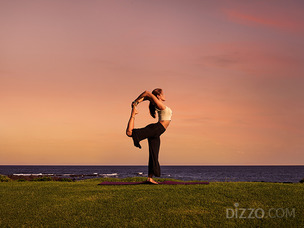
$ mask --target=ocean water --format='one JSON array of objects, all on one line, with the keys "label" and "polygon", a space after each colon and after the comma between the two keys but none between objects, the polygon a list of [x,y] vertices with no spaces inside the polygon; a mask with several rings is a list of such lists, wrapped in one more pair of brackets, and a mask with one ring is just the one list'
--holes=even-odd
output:
[{"label": "ocean water", "polygon": [[[304,178],[304,166],[161,166],[161,178],[172,178],[182,180],[200,180],[213,182],[218,181],[222,182],[227,181],[234,182],[238,181],[253,182],[259,181],[268,182],[298,182]],[[46,174],[63,177],[73,178],[77,180],[90,178],[103,177],[116,177],[121,178],[139,176],[147,176],[148,166],[2,166],[0,168],[0,174],[7,175],[31,175]]]}]

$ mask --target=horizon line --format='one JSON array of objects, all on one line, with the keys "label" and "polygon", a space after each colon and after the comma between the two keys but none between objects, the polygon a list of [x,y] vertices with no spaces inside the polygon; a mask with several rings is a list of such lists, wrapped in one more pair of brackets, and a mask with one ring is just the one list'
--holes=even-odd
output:
[{"label": "horizon line", "polygon": [[[148,165],[138,164],[0,164],[0,166],[146,166]],[[164,165],[159,165],[162,166],[304,166],[304,164],[162,164]]]}]

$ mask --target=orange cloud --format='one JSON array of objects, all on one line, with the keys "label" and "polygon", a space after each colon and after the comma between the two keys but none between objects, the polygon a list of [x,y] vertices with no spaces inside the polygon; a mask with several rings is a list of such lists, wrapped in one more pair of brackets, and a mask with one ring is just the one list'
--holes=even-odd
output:
[{"label": "orange cloud", "polygon": [[289,31],[298,32],[303,30],[303,23],[301,23],[295,20],[289,18],[287,19],[286,17],[282,17],[282,15],[273,17],[256,15],[240,12],[236,10],[234,10],[224,9],[223,11],[227,18],[235,22],[240,24],[253,25],[260,25]]},{"label": "orange cloud", "polygon": [[254,42],[242,41],[236,42],[217,42],[210,44],[208,48],[200,48],[202,55],[196,58],[193,62],[198,66],[205,69],[221,69],[237,71],[252,74],[254,73],[255,77],[286,77],[290,78],[299,77],[302,75],[303,70],[301,58],[297,53],[290,55],[287,48],[285,50],[276,44]]}]

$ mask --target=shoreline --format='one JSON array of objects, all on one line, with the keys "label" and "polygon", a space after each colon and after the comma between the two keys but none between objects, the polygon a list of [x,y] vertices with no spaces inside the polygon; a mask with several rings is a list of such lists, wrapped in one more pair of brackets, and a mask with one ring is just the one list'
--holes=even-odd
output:
[{"label": "shoreline", "polygon": [[[207,166],[161,166],[161,178],[170,178],[179,179],[185,181],[189,181],[194,180],[199,181],[222,182],[280,182],[278,183],[287,182],[297,183],[304,178],[304,166],[278,166],[267,167],[239,166],[219,166],[215,167]],[[123,166],[111,167],[99,166],[97,167],[89,166],[15,166],[17,167],[10,166],[0,166],[0,174],[7,175],[14,175],[13,178],[30,176],[46,176],[60,178],[70,178],[76,180],[82,180],[95,178],[110,177],[122,178],[133,177],[147,177],[147,166]]]},{"label": "shoreline", "polygon": [[[130,177],[120,178],[117,176],[105,176],[93,174],[83,175],[76,175],[72,174],[68,176],[68,174],[64,175],[44,174],[22,174],[4,175],[0,174],[0,182],[15,181],[63,181],[70,182],[88,180],[96,180],[103,179],[113,181],[117,180],[118,181],[128,181],[133,178],[138,179],[142,179],[147,177],[145,176],[136,176]],[[291,182],[287,181],[279,182],[255,181],[209,181],[207,182],[214,183],[272,183],[291,184],[304,183],[304,178],[296,182]],[[172,178],[168,178],[154,177],[155,180],[171,180],[187,182],[196,181],[203,181],[201,180],[193,180],[187,181],[180,179]]]}]

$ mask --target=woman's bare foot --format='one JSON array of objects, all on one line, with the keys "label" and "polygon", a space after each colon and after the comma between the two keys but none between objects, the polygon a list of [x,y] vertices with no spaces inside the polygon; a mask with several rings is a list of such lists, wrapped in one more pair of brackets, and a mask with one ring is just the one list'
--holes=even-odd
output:
[{"label": "woman's bare foot", "polygon": [[157,182],[151,178],[150,177],[146,180],[149,182],[154,184],[158,184],[158,182]]}]

